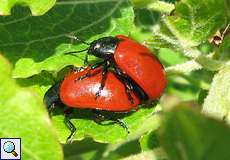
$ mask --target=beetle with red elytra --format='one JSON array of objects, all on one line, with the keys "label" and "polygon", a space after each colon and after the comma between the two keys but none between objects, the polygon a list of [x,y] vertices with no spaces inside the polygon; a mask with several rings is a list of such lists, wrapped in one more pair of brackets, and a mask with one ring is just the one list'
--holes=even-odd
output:
[{"label": "beetle with red elytra", "polygon": [[[100,96],[100,93],[104,86],[105,79],[109,67],[112,67],[117,75],[122,78],[122,80],[126,87],[127,92],[131,101],[132,101],[132,97],[129,94],[130,90],[132,90],[132,84],[131,84],[125,80],[129,77],[133,80],[145,91],[149,98],[149,100],[153,100],[158,98],[162,93],[166,85],[166,79],[164,70],[162,65],[158,59],[154,56],[148,48],[133,40],[125,36],[121,35],[117,35],[116,37],[103,37],[92,42],[90,44],[85,42],[84,43],[89,45],[89,48],[86,48],[87,52],[85,60],[85,64],[88,64],[88,55],[93,55],[99,58],[103,59],[103,60],[91,66],[92,69],[96,68],[100,66],[103,66],[101,85],[98,92],[97,91],[96,96]],[[87,73],[78,79],[82,79],[88,75]],[[76,53],[74,52],[70,52],[65,54]]]},{"label": "beetle with red elytra", "polygon": [[[85,60],[85,64],[88,64],[88,55],[93,55],[104,60],[92,65],[82,72],[72,72],[68,75],[65,78],[58,86],[57,92],[59,92],[58,98],[60,98],[61,102],[70,107],[75,108],[87,108],[95,110],[105,110],[113,112],[129,112],[135,108],[143,101],[150,100],[150,101],[158,99],[163,92],[166,86],[166,76],[162,65],[158,59],[153,55],[149,49],[139,43],[134,41],[127,37],[122,35],[119,35],[115,37],[104,37],[96,40],[90,43],[83,42],[89,45],[89,47],[83,51],[87,51]],[[53,106],[55,98],[51,98],[50,93],[54,91],[55,88],[51,88],[45,95],[45,100],[48,106]],[[67,117],[66,125],[71,129],[71,134],[68,139],[71,139],[76,129]],[[128,128],[119,120],[116,121],[125,128]],[[104,91],[111,93],[107,94],[107,99],[104,95]],[[74,52],[68,52],[67,54],[79,53],[79,51]],[[96,72],[97,70],[97,74],[93,74]],[[101,76],[97,75],[101,73]],[[108,98],[110,94],[111,98]]]}]

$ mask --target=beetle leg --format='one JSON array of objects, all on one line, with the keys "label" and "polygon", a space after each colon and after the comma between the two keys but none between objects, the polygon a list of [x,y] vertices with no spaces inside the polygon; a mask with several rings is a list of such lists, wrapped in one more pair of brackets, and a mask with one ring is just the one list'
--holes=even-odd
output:
[{"label": "beetle leg", "polygon": [[101,61],[103,62],[98,62],[94,64],[91,66],[90,67],[89,71],[88,71],[84,74],[76,79],[76,81],[79,80],[81,80],[89,76],[90,76],[90,71],[95,69],[99,67],[107,61]]},{"label": "beetle leg", "polygon": [[130,132],[126,123],[121,119],[114,117],[114,115],[109,117],[109,116],[104,115],[103,113],[98,110],[92,110],[95,116],[95,117],[94,121],[99,124],[101,124],[101,122],[106,120],[110,120],[116,123],[126,130],[126,131],[129,135]]},{"label": "beetle leg", "polygon": [[90,71],[86,71],[88,72],[84,74],[76,79],[74,80],[77,81],[82,80],[90,75]]},{"label": "beetle leg", "polygon": [[48,108],[48,112],[49,116],[52,116],[52,114],[56,106],[56,103],[52,103]]},{"label": "beetle leg", "polygon": [[85,66],[88,66],[88,53],[86,53],[84,63]]},{"label": "beetle leg", "polygon": [[131,95],[132,90],[133,92],[133,88],[131,84],[125,80],[124,80],[126,91],[126,92],[128,96],[129,101],[133,104],[134,104],[134,100],[132,96]]},{"label": "beetle leg", "polygon": [[101,83],[101,84],[98,91],[96,93],[96,99],[101,95],[101,91],[102,91],[105,85],[106,77],[107,77],[108,69],[109,66],[107,62],[103,64],[102,76]]},{"label": "beetle leg", "polygon": [[92,111],[94,114],[94,121],[99,124],[101,124],[101,122],[105,120],[105,117],[100,111],[96,110],[92,110]]},{"label": "beetle leg", "polygon": [[87,68],[85,67],[75,67],[71,70],[77,73],[84,70],[85,69]]},{"label": "beetle leg", "polygon": [[119,118],[113,120],[123,128],[124,128],[129,135],[130,132],[126,123],[121,119],[117,119]]},{"label": "beetle leg", "polygon": [[131,97],[131,93],[133,90],[133,85],[127,80],[129,79],[126,74],[122,73],[124,72],[119,68],[120,67],[114,66],[116,74],[119,76],[120,80],[124,83],[126,91],[126,93],[130,102],[133,104],[134,102],[134,100],[132,96]]},{"label": "beetle leg", "polygon": [[97,68],[106,63],[106,61],[100,61],[102,62],[98,62],[94,64],[91,66],[90,65],[90,70],[93,70]]},{"label": "beetle leg", "polygon": [[69,108],[65,110],[64,113],[64,122],[65,124],[71,132],[67,139],[67,143],[72,143],[73,138],[76,132],[76,128],[72,122],[70,120],[70,114],[72,113],[72,109]]}]

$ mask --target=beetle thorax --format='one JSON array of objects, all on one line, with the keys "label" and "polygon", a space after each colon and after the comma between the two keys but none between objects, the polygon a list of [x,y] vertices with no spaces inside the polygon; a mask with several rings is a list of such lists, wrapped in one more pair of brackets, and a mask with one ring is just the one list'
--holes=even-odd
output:
[{"label": "beetle thorax", "polygon": [[90,45],[90,46],[88,50],[88,54],[94,55],[94,56],[105,59],[106,58],[109,56],[113,56],[114,53],[118,43],[119,43],[120,40],[114,37],[105,37],[101,38],[92,42]]}]

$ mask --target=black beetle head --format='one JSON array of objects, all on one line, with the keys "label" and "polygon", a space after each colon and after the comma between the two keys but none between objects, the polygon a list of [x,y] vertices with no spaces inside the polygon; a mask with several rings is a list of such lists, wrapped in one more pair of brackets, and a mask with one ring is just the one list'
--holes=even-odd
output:
[{"label": "black beetle head", "polygon": [[115,51],[117,44],[121,41],[118,38],[114,37],[105,37],[98,39],[94,41],[91,44],[90,42],[90,46],[88,50],[88,54],[90,54],[100,58],[104,58],[110,55],[113,55]]}]

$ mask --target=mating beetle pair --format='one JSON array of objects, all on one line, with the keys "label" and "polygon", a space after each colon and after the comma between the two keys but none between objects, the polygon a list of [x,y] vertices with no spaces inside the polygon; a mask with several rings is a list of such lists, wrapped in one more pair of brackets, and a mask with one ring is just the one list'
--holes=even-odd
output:
[{"label": "mating beetle pair", "polygon": [[[138,104],[142,103],[143,101],[150,100],[150,101],[155,100],[161,96],[166,86],[166,78],[163,67],[159,60],[152,54],[148,48],[122,35],[119,35],[115,37],[104,37],[94,41],[89,44],[85,42],[90,47],[82,51],[87,51],[85,62],[87,65],[88,61],[88,54],[101,58],[103,61],[97,63],[83,70],[74,71],[68,74],[64,79],[64,80],[55,86],[48,90],[44,97],[50,111],[54,108],[55,102],[60,101],[71,108],[92,109],[96,111],[104,110],[114,112],[128,112],[137,108]],[[66,112],[66,124],[72,132],[68,139],[71,139],[76,129],[67,116],[69,112]],[[128,129],[121,120],[117,119],[115,121],[125,128]],[[69,54],[74,53],[78,53],[76,52],[69,52]]]}]

